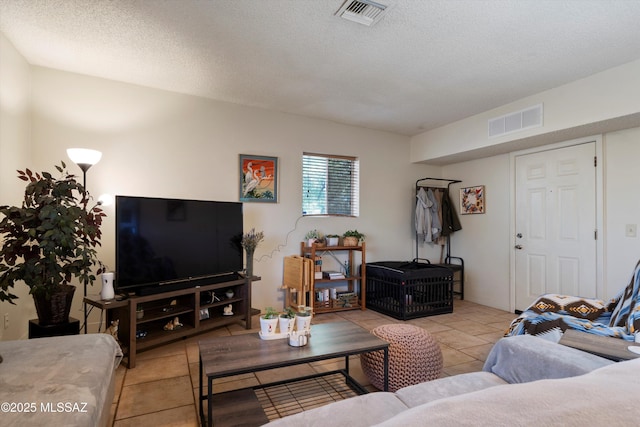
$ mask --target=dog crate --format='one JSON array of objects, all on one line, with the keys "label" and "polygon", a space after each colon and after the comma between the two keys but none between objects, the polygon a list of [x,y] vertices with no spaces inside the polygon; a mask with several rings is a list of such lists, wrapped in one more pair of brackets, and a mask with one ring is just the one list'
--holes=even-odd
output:
[{"label": "dog crate", "polygon": [[366,304],[368,308],[393,317],[402,320],[453,312],[453,271],[449,268],[418,262],[386,261],[366,264]]}]

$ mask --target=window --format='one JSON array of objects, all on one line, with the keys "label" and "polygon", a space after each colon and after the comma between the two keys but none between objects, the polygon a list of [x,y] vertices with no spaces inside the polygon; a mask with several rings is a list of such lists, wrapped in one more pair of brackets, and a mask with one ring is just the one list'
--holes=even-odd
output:
[{"label": "window", "polygon": [[359,163],[358,158],[343,156],[303,153],[303,200],[302,205],[303,215],[320,215],[359,216]]}]

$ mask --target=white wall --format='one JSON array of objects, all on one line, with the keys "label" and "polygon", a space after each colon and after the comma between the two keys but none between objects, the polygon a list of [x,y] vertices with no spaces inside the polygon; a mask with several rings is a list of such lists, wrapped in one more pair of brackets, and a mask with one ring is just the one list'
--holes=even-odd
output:
[{"label": "white wall", "polygon": [[[19,204],[22,199],[24,188],[16,177],[16,169],[22,169],[30,164],[31,151],[30,134],[30,115],[31,75],[29,65],[6,38],[0,34],[0,205],[10,205]],[[15,306],[5,302],[0,302],[0,339],[17,339],[24,335],[27,328],[27,320],[35,317],[35,308],[26,286],[19,285],[9,291],[20,297]],[[3,323],[5,313],[9,315],[10,327],[5,330]]]},{"label": "white wall", "polygon": [[461,183],[452,186],[451,197],[459,213],[459,188],[481,185],[485,185],[486,207],[486,214],[458,215],[463,229],[451,236],[451,255],[464,258],[465,265],[465,299],[485,305],[509,311],[509,248],[508,244],[509,240],[510,198],[509,189],[509,155],[501,155],[442,167],[444,177],[460,179]]},{"label": "white wall", "polygon": [[611,297],[628,283],[635,265],[640,259],[640,234],[635,237],[625,237],[625,225],[630,224],[640,225],[640,192],[637,187],[640,182],[640,169],[637,164],[640,157],[640,127],[627,130],[609,133],[604,137],[605,209],[605,281],[607,292],[606,297]]},{"label": "white wall", "polygon": [[[416,178],[439,175],[440,168],[409,164],[408,137],[298,116],[273,112],[42,68],[33,67],[33,76],[33,168],[51,170],[54,164],[66,159],[66,147],[94,148],[103,152],[102,160],[87,173],[87,187],[95,197],[103,193],[232,201],[238,200],[238,154],[277,156],[280,163],[279,204],[244,204],[245,229],[254,228],[265,231],[266,239],[256,252],[255,272],[263,279],[254,284],[252,306],[261,309],[267,306],[282,307],[282,257],[298,253],[300,241],[309,229],[316,228],[324,233],[339,233],[355,227],[367,235],[368,261],[391,259],[409,259],[413,257],[413,188]],[[301,218],[301,156],[304,151],[359,156],[361,172],[361,214],[359,218]],[[114,213],[111,207],[104,225],[103,246],[99,253],[101,259],[114,269]],[[80,303],[78,307],[72,313],[80,314]]]},{"label": "white wall", "polygon": [[[530,142],[531,137],[537,136],[551,138],[560,133],[568,135],[566,140],[592,135],[595,131],[588,124],[611,120],[640,112],[640,59],[632,62],[553,89],[541,92],[537,94],[415,136],[411,140],[411,162],[421,162],[442,157],[476,150],[496,154],[499,146],[502,153],[507,152],[501,146],[517,145],[514,141],[523,140]],[[543,126],[488,139],[487,120],[537,105],[543,103],[544,111]],[[574,132],[567,132],[571,129],[579,129]],[[591,132],[585,135],[576,132]],[[514,149],[528,148],[522,146]]]}]

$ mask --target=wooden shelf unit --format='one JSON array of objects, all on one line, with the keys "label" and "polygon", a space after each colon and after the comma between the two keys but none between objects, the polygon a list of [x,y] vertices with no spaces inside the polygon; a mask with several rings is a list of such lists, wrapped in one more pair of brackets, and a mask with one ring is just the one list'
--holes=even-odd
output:
[{"label": "wooden shelf unit", "polygon": [[[309,291],[307,297],[307,304],[313,306],[314,312],[319,313],[359,309],[366,310],[365,298],[366,294],[366,246],[363,241],[360,246],[319,246],[315,245],[309,246],[305,246],[305,242],[301,242],[301,256],[315,260],[317,256],[322,256],[325,254],[337,252],[347,252],[347,260],[350,270],[350,274],[343,279],[316,279],[314,273],[311,273]],[[337,300],[331,299],[327,301],[318,301],[317,296],[318,289],[331,288],[330,284],[335,282],[347,283],[347,292],[351,293],[355,293],[355,297],[338,298]],[[358,273],[356,263],[356,253],[360,253],[360,259],[361,267]],[[346,300],[348,302],[347,306],[343,305]]]},{"label": "wooden shelf unit", "polygon": [[[231,281],[142,296],[132,296],[122,301],[102,301],[99,296],[85,296],[85,303],[107,311],[107,325],[114,320],[119,320],[119,338],[127,359],[127,368],[135,368],[136,352],[230,324],[245,321],[245,329],[251,329],[251,282],[261,279],[255,276],[251,278],[242,278]],[[176,317],[184,325],[173,330],[164,330],[164,326]],[[224,315],[224,309],[228,304],[232,304],[233,315]],[[138,320],[136,311],[139,306],[145,311],[143,317]],[[231,298],[227,298],[224,292],[232,288],[235,295]],[[210,301],[209,292],[214,292],[220,301]],[[206,310],[209,317],[201,319],[200,310]],[[137,331],[145,331],[147,336],[136,338]]]}]

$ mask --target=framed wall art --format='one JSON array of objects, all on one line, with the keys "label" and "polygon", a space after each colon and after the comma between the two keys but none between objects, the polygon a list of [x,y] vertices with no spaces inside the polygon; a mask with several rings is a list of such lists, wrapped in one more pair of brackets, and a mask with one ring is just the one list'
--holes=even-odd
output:
[{"label": "framed wall art", "polygon": [[239,200],[242,202],[252,202],[277,203],[277,190],[278,184],[277,180],[278,174],[278,157],[273,157],[261,156],[240,154],[239,159]]},{"label": "framed wall art", "polygon": [[462,188],[460,190],[460,210],[461,214],[484,214],[486,206],[485,199],[485,185],[477,186]]}]

